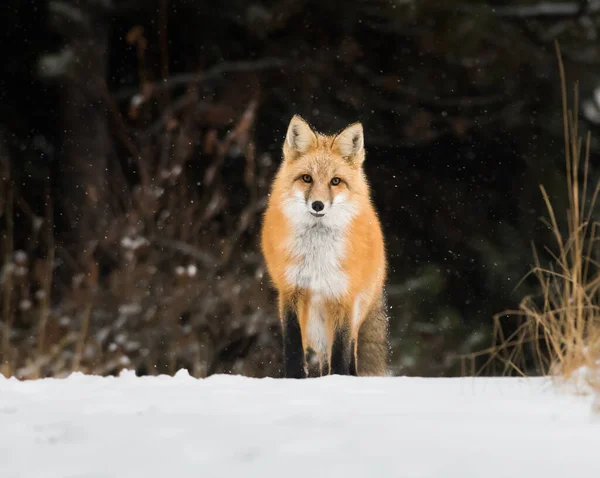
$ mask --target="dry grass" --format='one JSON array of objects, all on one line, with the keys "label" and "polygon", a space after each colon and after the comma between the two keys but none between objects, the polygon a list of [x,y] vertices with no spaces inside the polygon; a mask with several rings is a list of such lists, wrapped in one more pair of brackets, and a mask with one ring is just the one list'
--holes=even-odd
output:
[{"label": "dry grass", "polygon": [[[556,48],[558,57],[562,91],[566,173],[568,203],[565,211],[556,210],[545,187],[539,186],[548,212],[548,219],[544,220],[554,239],[553,247],[545,246],[544,250],[551,258],[550,265],[544,266],[534,245],[534,266],[528,275],[534,275],[538,282],[541,293],[539,297],[525,296],[517,310],[504,312],[494,317],[494,342],[491,348],[469,358],[489,357],[482,366],[474,373],[478,374],[491,367],[496,372],[499,363],[503,374],[525,375],[531,367],[525,358],[533,355],[537,372],[575,385],[578,391],[593,389],[600,393],[600,271],[598,257],[599,223],[594,218],[596,202],[600,188],[600,181],[594,187],[590,186],[590,134],[585,141],[579,136],[578,117],[578,88],[574,87],[574,109],[568,107],[565,73],[558,44]],[[513,333],[505,334],[505,318],[517,318],[518,323]]]}]

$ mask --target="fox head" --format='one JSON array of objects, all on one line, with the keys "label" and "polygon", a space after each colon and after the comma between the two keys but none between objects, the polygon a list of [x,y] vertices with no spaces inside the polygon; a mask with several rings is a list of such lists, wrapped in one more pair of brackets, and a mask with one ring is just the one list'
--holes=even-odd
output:
[{"label": "fox head", "polygon": [[351,124],[337,134],[327,135],[316,132],[300,116],[296,115],[290,121],[283,147],[283,160],[276,181],[275,187],[283,202],[285,214],[296,224],[315,223],[331,226],[344,225],[357,213],[361,202],[368,198],[368,186],[362,167],[365,157],[363,128],[360,123]]}]

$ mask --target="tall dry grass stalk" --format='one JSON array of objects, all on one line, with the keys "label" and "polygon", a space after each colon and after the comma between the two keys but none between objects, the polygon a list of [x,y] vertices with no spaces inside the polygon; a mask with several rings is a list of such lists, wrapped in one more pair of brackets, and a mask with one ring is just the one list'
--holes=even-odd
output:
[{"label": "tall dry grass stalk", "polygon": [[3,246],[5,257],[3,257],[2,270],[2,277],[0,277],[2,284],[2,338],[0,352],[0,373],[8,377],[12,374],[11,363],[11,346],[10,337],[13,320],[12,307],[12,276],[9,274],[4,274],[6,264],[8,264],[13,252],[13,235],[14,231],[13,216],[13,192],[8,180],[6,186],[8,190],[6,197],[5,225],[6,229],[5,240]]},{"label": "tall dry grass stalk", "polygon": [[[504,312],[494,317],[494,342],[491,348],[478,355],[487,354],[488,359],[479,372],[493,364],[501,363],[503,374],[514,373],[525,375],[527,369],[525,350],[531,346],[538,371],[575,384],[578,390],[582,391],[581,385],[590,386],[600,393],[600,263],[598,259],[599,222],[593,218],[600,186],[600,180],[592,191],[589,185],[590,147],[590,133],[586,135],[585,143],[579,135],[578,114],[578,89],[576,83],[574,89],[574,108],[569,110],[567,98],[565,73],[559,47],[556,43],[562,93],[566,175],[568,204],[564,216],[566,220],[564,226],[559,218],[563,217],[563,211],[556,210],[543,184],[540,188],[548,213],[548,219],[544,221],[551,231],[555,245],[543,247],[552,259],[549,266],[544,267],[534,246],[534,266],[528,275],[534,274],[539,284],[541,297],[526,296],[521,302],[518,310]],[[502,320],[512,316],[521,319],[516,330],[509,335],[505,335]]]}]

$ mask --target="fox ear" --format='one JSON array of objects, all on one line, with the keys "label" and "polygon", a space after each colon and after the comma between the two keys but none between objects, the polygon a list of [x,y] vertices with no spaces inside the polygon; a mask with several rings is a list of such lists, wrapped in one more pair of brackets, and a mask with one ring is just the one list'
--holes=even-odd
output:
[{"label": "fox ear", "polygon": [[317,136],[307,122],[298,115],[294,115],[289,124],[284,145],[284,153],[291,154],[293,158],[298,154],[306,153],[311,147],[316,145],[317,141]]},{"label": "fox ear", "polygon": [[365,157],[364,150],[364,141],[363,128],[361,123],[354,123],[347,127],[335,137],[333,144],[334,148],[344,157],[350,161],[359,165],[363,162]]}]

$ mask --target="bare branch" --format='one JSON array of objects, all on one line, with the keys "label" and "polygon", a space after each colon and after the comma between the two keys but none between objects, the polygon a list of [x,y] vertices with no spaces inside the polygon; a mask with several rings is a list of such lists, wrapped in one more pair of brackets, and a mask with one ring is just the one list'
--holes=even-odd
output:
[{"label": "bare branch", "polygon": [[600,13],[600,0],[590,0],[586,2],[561,2],[557,3],[545,2],[529,5],[498,7],[493,8],[493,12],[497,15],[503,17],[529,18],[552,17],[578,16],[583,15],[588,15]]},{"label": "bare branch", "polygon": [[145,87],[149,89],[146,95],[138,89],[132,89],[120,92],[114,96],[119,100],[125,99],[135,95],[143,96],[142,102],[148,97],[157,92],[193,83],[198,83],[213,79],[218,78],[227,73],[242,72],[250,72],[280,68],[288,64],[285,60],[278,58],[266,58],[258,60],[239,61],[233,62],[223,62],[203,72],[186,73],[171,76],[162,81],[153,83]]},{"label": "bare branch", "polygon": [[[491,9],[493,13],[501,17],[526,18],[556,17],[579,16],[600,13],[600,0],[580,0],[582,1],[560,2],[541,2],[533,4],[495,7]],[[484,7],[484,5],[470,4],[465,4],[449,8],[456,8],[460,11],[469,13]],[[394,4],[397,6],[409,6],[413,7],[419,3],[414,0],[395,0]]]},{"label": "bare branch", "polygon": [[220,261],[215,256],[192,245],[179,240],[157,237],[151,237],[150,242],[162,247],[181,253],[195,259],[208,269],[216,267],[220,265]]}]

